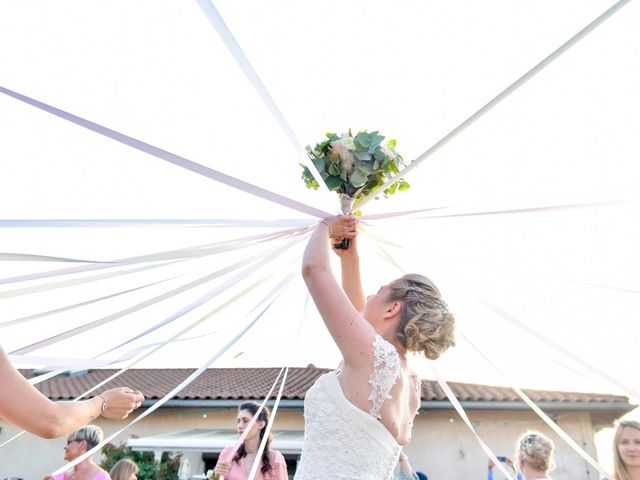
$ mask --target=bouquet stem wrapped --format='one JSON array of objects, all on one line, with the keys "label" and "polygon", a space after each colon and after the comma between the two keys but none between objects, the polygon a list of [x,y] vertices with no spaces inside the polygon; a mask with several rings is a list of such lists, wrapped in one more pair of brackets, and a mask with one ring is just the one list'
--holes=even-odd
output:
[{"label": "bouquet stem wrapped", "polygon": [[[354,202],[353,198],[346,194],[339,194],[340,202],[340,206],[342,214],[345,215],[351,213],[353,206]],[[334,245],[335,248],[344,249],[348,249],[351,241],[347,238],[343,238],[340,242]]]}]

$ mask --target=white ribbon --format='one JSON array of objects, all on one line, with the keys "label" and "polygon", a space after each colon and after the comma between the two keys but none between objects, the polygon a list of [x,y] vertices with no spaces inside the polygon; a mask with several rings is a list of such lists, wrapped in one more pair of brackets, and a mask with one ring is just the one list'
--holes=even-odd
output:
[{"label": "white ribbon", "polygon": [[617,380],[594,365],[586,361],[572,353],[550,338],[537,331],[537,330],[496,306],[484,300],[477,300],[481,305],[503,319],[516,326],[555,350],[568,357],[610,384],[620,389],[633,398],[640,399],[640,392],[629,386]]},{"label": "white ribbon", "polygon": [[[282,238],[306,232],[306,227],[288,229],[213,243],[188,247],[179,249],[144,255],[119,259],[102,264],[83,265],[11,277],[0,278],[0,284],[4,284],[20,282],[85,272],[94,270],[124,266],[133,264],[167,260],[197,258],[213,254],[232,251],[279,238]],[[8,294],[16,291],[3,292]]]},{"label": "white ribbon", "polygon": [[[273,274],[268,274],[251,284],[243,290],[228,300],[189,325],[165,341],[143,347],[135,350],[144,351],[154,347],[151,351],[147,352],[142,356],[97,384],[73,400],[78,400],[86,396],[119,376],[140,362],[165,346],[173,342],[186,333],[242,298],[251,291],[271,278]],[[59,374],[65,373],[68,369],[63,368],[31,379],[28,381],[33,384],[39,383]],[[291,273],[288,278],[291,279],[295,274]],[[97,355],[98,358],[106,352]],[[82,368],[84,365],[80,365],[76,368]],[[12,440],[10,438],[5,444]],[[195,339],[200,337],[191,337]],[[206,334],[211,335],[212,333]]]},{"label": "white ribbon", "polygon": [[258,186],[223,173],[180,156],[101,125],[39,101],[1,86],[0,92],[40,109],[99,134],[175,165],[247,193],[281,205],[316,217],[323,218],[329,216],[328,213]]},{"label": "white ribbon", "polygon": [[[216,287],[163,320],[142,332],[132,337],[109,350],[105,354],[110,352],[140,338],[177,319],[227,290],[241,281],[244,280],[268,263],[279,257],[283,253],[289,250],[293,245],[302,239],[294,239],[294,241],[289,242],[282,246],[271,250],[269,252],[261,254],[259,260]],[[233,270],[237,269],[237,264],[233,266]]]},{"label": "white ribbon", "polygon": [[247,480],[254,480],[262,455],[266,446],[272,426],[276,416],[279,404],[283,391],[284,386],[286,382],[289,367],[286,367],[282,381],[280,385],[279,391],[273,407],[271,413],[266,429],[259,447]]},{"label": "white ribbon", "polygon": [[34,314],[2,322],[0,322],[0,328],[5,328],[14,325],[31,321],[51,315],[60,313],[99,302],[105,300],[110,299],[136,291],[160,284],[178,278],[178,276],[174,276],[156,282],[125,290],[108,295],[91,299],[86,301],[47,311]]},{"label": "white ribbon", "polygon": [[428,360],[431,369],[439,385],[459,415],[477,440],[483,450],[502,473],[510,480],[515,480],[512,473],[508,471],[504,465],[500,462],[495,454],[491,450],[477,433],[462,406],[455,395],[446,382],[442,378],[437,369],[434,361]]},{"label": "white ribbon", "polygon": [[382,191],[402,178],[455,137],[525,83],[605,21],[631,0],[619,0],[603,13],[528,71],[481,108],[447,134],[417,158],[408,166],[396,175],[391,177],[383,186],[372,192],[360,202],[358,206],[363,206]]},{"label": "white ribbon", "polygon": [[47,338],[10,352],[13,354],[25,354],[61,341],[114,321],[125,316],[165,300],[230,272],[241,266],[260,260],[263,254],[261,253],[237,263],[219,270],[200,278],[145,301],[101,318],[87,323],[64,332]]},{"label": "white ribbon", "polygon": [[[268,275],[257,281],[215,309],[191,324],[167,340],[158,344],[154,349],[135,360],[125,367],[95,385],[74,399],[76,401],[81,399],[122,374],[143,360],[184,334],[233,303],[272,276]],[[292,272],[266,296],[262,303],[268,299],[276,296],[293,279],[297,272]],[[61,369],[42,375],[30,380],[30,383],[37,384],[54,376],[65,372],[68,369]],[[0,444],[0,448],[6,445],[19,437],[26,432],[22,431]]]},{"label": "white ribbon", "polygon": [[[236,443],[227,456],[228,459],[232,459],[235,455],[237,451],[243,443],[247,436],[250,432],[257,419],[264,408],[268,400],[271,396],[282,374],[286,367],[282,367],[279,372],[269,391],[263,400],[258,409],[248,424]],[[260,455],[255,458],[259,461]]]},{"label": "white ribbon", "polygon": [[36,385],[52,377],[70,370],[85,370],[102,368],[118,364],[131,359],[143,352],[149,349],[159,345],[163,346],[180,342],[202,339],[218,333],[222,330],[217,328],[216,330],[200,335],[178,339],[174,339],[151,343],[132,349],[113,359],[85,358],[73,358],[30,355],[8,355],[8,357],[13,364],[17,368],[21,365],[40,365],[48,367],[63,367],[59,370],[57,370],[28,379],[29,384]]},{"label": "white ribbon", "polygon": [[4,220],[0,219],[0,228],[136,228],[163,227],[167,226],[180,227],[226,227],[249,228],[276,227],[304,227],[309,225],[314,221],[307,219],[187,219],[57,219],[41,219],[37,220],[21,219]]},{"label": "white ribbon", "polygon": [[[481,447],[497,467],[509,480],[515,480],[512,475],[497,458],[497,457],[480,437],[475,430],[462,406],[446,382],[441,377],[437,369],[434,361],[429,360],[429,365],[434,375],[443,391],[452,404],[455,409],[476,438]],[[401,267],[399,263],[390,255],[386,251],[374,238],[374,241],[378,247],[383,257],[390,262],[403,273],[405,273],[405,269]]]},{"label": "white ribbon", "polygon": [[321,175],[315,165],[304,152],[301,143],[286,120],[275,102],[241,48],[214,5],[210,0],[197,0],[198,4],[211,24],[214,28],[232,56],[264,103],[293,146],[297,155],[309,169],[311,173],[324,192],[330,192]]},{"label": "white ribbon", "polygon": [[77,458],[53,472],[51,475],[54,476],[68,470],[100,450],[104,445],[123,432],[148,416],[163,405],[192,382],[200,375],[216,360],[221,356],[243,336],[262,316],[275,301],[286,285],[290,280],[291,275],[277,286],[276,294],[272,290],[272,299],[265,308],[230,341],[219,350],[201,366],[162,398],[124,427],[105,438],[97,445]]},{"label": "white ribbon", "polygon": [[578,454],[604,477],[607,478],[610,474],[581,447],[549,417],[518,387],[481,351],[475,345],[463,332],[459,331],[459,335],[493,368],[493,370],[500,374],[513,390],[544,422]]}]

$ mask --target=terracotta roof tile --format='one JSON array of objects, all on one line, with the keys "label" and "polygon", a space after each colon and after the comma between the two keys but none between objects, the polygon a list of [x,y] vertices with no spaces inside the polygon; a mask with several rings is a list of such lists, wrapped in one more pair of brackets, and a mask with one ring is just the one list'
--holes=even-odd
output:
[{"label": "terracotta roof tile", "polygon": [[[192,399],[199,400],[218,399],[222,400],[259,399],[265,396],[279,373],[279,368],[213,368],[207,370],[182,391],[173,398],[187,400]],[[148,399],[157,399],[162,397],[192,373],[194,369],[131,369],[97,390],[97,393],[118,386],[127,386],[141,390]],[[70,375],[60,375],[37,385],[38,389],[45,395],[54,400],[65,400],[72,399],[112,375],[117,370],[105,369]],[[453,382],[449,382],[450,387],[460,401],[487,402],[504,402],[521,401],[511,388]],[[630,404],[627,397],[605,394],[534,390],[525,390],[526,394],[535,402],[560,402],[611,403],[620,404],[621,409]],[[318,377],[330,370],[310,366],[303,368],[290,368],[283,394],[284,399],[303,399],[307,390]],[[428,401],[447,401],[446,395],[434,380],[422,380],[422,399]],[[32,370],[20,370],[29,379],[33,374]]]}]

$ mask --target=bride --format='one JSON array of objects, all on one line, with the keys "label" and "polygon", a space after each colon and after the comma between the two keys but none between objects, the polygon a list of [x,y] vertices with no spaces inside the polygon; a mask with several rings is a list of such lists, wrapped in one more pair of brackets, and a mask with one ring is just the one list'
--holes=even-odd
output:
[{"label": "bride", "polygon": [[[365,298],[361,283],[357,244],[356,219],[352,216],[337,216],[323,220],[309,240],[303,258],[302,273],[310,293],[331,335],[342,353],[343,361],[340,371],[324,374],[308,391],[304,400],[305,432],[301,459],[295,476],[295,480],[324,479],[351,479],[386,480],[391,478],[402,446],[410,442],[413,421],[420,406],[420,381],[407,365],[406,352],[422,352],[427,358],[435,359],[454,343],[454,320],[435,285],[428,278],[415,274],[406,275],[380,288],[377,293]],[[343,238],[352,239],[349,249],[333,249],[341,258],[342,289],[331,272],[329,245]]]}]

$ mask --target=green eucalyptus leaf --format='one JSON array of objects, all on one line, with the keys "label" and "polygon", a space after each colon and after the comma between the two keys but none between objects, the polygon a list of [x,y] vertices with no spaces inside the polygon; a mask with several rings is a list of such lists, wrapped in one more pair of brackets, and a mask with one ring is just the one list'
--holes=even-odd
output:
[{"label": "green eucalyptus leaf", "polygon": [[350,184],[357,188],[361,187],[366,183],[368,175],[367,171],[361,167],[356,167],[351,174],[350,179]]},{"label": "green eucalyptus leaf", "polygon": [[[381,144],[385,137],[381,135],[373,135],[370,141],[369,150],[373,153]],[[373,132],[376,133],[378,132]]]},{"label": "green eucalyptus leaf", "polygon": [[327,186],[329,190],[333,191],[338,190],[343,183],[342,179],[338,176],[330,176],[325,179],[325,183]]},{"label": "green eucalyptus leaf", "polygon": [[404,180],[402,179],[398,182],[399,186],[399,191],[404,191],[410,188],[410,184]]},{"label": "green eucalyptus leaf", "polygon": [[387,195],[391,195],[395,193],[398,186],[398,183],[396,182],[384,190],[384,193]]},{"label": "green eucalyptus leaf", "polygon": [[323,158],[311,158],[312,162],[316,168],[322,174],[325,170],[325,162]]},{"label": "green eucalyptus leaf", "polygon": [[319,184],[311,174],[310,170],[303,164],[299,164],[302,168],[303,169],[301,177],[305,183],[306,187],[308,188],[312,188],[316,190],[319,188]]},{"label": "green eucalyptus leaf", "polygon": [[366,151],[359,151],[357,150],[353,152],[354,159],[355,158],[361,161],[366,161],[370,160],[370,156],[368,152]]},{"label": "green eucalyptus leaf", "polygon": [[371,138],[369,134],[366,132],[359,132],[354,139],[354,143],[358,151],[359,150],[368,150],[369,146],[371,142]]}]

